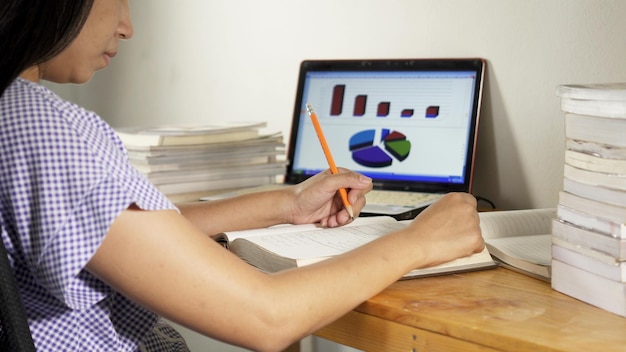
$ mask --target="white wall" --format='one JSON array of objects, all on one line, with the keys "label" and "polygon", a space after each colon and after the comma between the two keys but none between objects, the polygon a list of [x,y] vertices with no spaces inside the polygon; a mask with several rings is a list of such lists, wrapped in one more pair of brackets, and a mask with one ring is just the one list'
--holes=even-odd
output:
[{"label": "white wall", "polygon": [[554,88],[559,84],[626,80],[625,1],[618,0],[319,0],[314,2],[301,0],[178,0],[132,0],[131,4],[136,36],[123,45],[111,68],[99,74],[86,86],[64,89],[65,94],[99,113],[114,126],[154,122],[254,119],[269,121],[270,127],[288,133],[299,61],[310,58],[365,58],[482,56],[489,63],[478,147],[475,194],[489,198],[502,208],[512,209],[555,206],[562,181],[563,135],[562,118]]},{"label": "white wall", "polygon": [[298,64],[303,59],[334,58],[458,57],[478,56],[486,58],[489,64],[478,145],[477,166],[474,193],[494,201],[498,207],[508,209],[551,207],[556,205],[562,177],[563,149],[563,121],[555,91],[557,85],[567,83],[626,81],[625,0],[319,0],[315,1],[293,0],[132,0],[131,4],[135,27],[135,37],[123,45],[111,68],[105,73],[99,73],[87,86],[60,88],[59,92],[98,112],[113,125],[125,125],[182,121],[241,120],[264,120],[287,135],[294,97]]}]

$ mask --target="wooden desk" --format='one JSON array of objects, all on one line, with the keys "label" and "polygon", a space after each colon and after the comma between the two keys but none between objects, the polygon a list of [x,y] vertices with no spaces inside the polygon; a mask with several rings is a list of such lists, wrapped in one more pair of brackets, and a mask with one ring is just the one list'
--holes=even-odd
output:
[{"label": "wooden desk", "polygon": [[484,271],[401,281],[396,283],[335,322],[317,332],[317,336],[366,351],[534,351],[626,351],[626,319],[574,299],[551,289],[550,284],[503,268]]}]

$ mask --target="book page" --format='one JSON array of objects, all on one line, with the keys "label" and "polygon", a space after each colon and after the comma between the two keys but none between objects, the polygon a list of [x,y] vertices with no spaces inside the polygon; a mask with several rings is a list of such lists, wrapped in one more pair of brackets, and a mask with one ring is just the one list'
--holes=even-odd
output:
[{"label": "book page", "polygon": [[[539,235],[531,235],[511,237],[487,239],[486,243],[496,248],[506,256],[518,259],[541,265],[548,266],[550,265],[552,255],[551,252],[551,234],[543,234]],[[506,262],[506,258],[499,258]]]},{"label": "book page", "polygon": [[280,234],[289,234],[312,231],[335,231],[335,233],[340,233],[341,229],[357,226],[371,224],[386,224],[398,222],[393,217],[383,216],[379,216],[375,217],[358,217],[352,222],[341,227],[332,229],[325,229],[316,224],[291,225],[291,224],[278,225],[267,228],[265,228],[237,231],[231,231],[224,234],[230,242],[240,238],[247,238],[269,236],[276,236]]},{"label": "book page", "polygon": [[503,211],[483,212],[479,214],[480,218],[480,225],[484,239],[530,235],[547,234],[551,233],[551,223],[552,219],[556,218],[556,209],[550,208],[546,209],[531,209],[521,210]]},{"label": "book page", "polygon": [[434,266],[417,269],[413,270],[404,276],[405,278],[435,275],[446,273],[462,272],[468,270],[475,270],[481,268],[487,269],[495,267],[496,265],[493,261],[487,247],[485,247],[482,251],[465,257],[461,257],[451,261]]},{"label": "book page", "polygon": [[307,230],[295,232],[288,231],[291,226],[280,228],[280,232],[272,232],[257,236],[248,237],[245,239],[261,247],[278,255],[289,258],[299,259],[334,256],[344,253],[367,243],[390,232],[403,228],[405,225],[394,220],[376,223],[331,228]]}]

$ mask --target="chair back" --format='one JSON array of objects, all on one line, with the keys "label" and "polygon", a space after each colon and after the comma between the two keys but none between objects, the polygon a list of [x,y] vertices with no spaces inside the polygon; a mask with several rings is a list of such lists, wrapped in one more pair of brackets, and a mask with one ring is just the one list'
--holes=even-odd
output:
[{"label": "chair back", "polygon": [[3,241],[0,240],[0,341],[0,351],[25,352],[32,352],[36,351],[28,324],[23,304],[13,272],[8,259],[8,255],[5,247]]}]

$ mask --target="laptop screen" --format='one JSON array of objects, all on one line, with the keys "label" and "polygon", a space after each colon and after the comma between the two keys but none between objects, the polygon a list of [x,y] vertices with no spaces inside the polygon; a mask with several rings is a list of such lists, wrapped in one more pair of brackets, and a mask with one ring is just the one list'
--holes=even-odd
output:
[{"label": "laptop screen", "polygon": [[289,150],[288,182],[297,182],[329,168],[305,105],[309,102],[314,108],[337,166],[351,169],[373,178],[375,188],[434,192],[471,191],[476,135],[485,62],[480,59],[424,59],[418,60],[368,60],[304,61],[301,66]]}]

